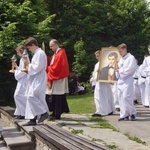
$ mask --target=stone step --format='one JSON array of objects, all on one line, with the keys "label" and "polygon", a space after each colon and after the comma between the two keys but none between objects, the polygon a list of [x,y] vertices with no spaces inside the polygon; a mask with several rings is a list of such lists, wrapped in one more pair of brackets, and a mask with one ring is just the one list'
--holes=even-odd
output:
[{"label": "stone step", "polygon": [[0,150],[8,150],[4,141],[0,140]]},{"label": "stone step", "polygon": [[2,128],[4,129],[1,134],[2,134],[2,137],[6,144],[8,149],[11,150],[34,150],[34,142],[29,139],[20,131],[17,128],[13,127],[6,127]]}]

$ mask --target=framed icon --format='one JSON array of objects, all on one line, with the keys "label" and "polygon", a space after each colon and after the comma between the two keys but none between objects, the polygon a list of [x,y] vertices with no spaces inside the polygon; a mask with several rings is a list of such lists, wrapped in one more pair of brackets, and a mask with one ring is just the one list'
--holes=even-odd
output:
[{"label": "framed icon", "polygon": [[101,48],[100,61],[99,69],[100,71],[98,72],[98,76],[97,78],[99,82],[114,83],[116,83],[118,79],[117,79],[115,70],[116,70],[117,65],[118,67],[118,62],[120,58],[120,55],[118,51],[117,47],[103,47]]}]

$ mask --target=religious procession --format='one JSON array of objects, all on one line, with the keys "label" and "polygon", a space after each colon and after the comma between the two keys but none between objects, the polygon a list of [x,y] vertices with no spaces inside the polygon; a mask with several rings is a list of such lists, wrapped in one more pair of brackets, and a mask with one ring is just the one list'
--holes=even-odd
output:
[{"label": "religious procession", "polygon": [[[69,92],[69,83],[68,79],[69,75],[69,65],[66,53],[64,48],[60,48],[57,40],[55,39],[50,40],[49,46],[53,53],[51,57],[46,56],[44,49],[39,48],[37,40],[33,37],[29,37],[25,42],[25,45],[18,46],[16,49],[16,53],[20,58],[20,62],[18,67],[15,56],[12,57],[12,68],[9,72],[14,74],[15,79],[17,80],[17,84],[16,89],[14,94],[14,98],[16,107],[14,114],[16,119],[29,119],[29,122],[23,125],[24,126],[36,125],[38,123],[42,122],[49,117],[51,121],[52,120],[57,119],[61,119],[61,113],[69,113],[69,108],[66,97]],[[145,56],[143,63],[138,67],[138,62],[133,55],[129,52],[125,43],[123,43],[115,47],[108,47],[100,49],[95,52],[95,56],[98,62],[95,65],[90,82],[94,82],[92,89],[94,94],[94,99],[96,111],[92,116],[93,117],[111,115],[116,111],[120,111],[120,116],[117,121],[122,121],[129,120],[134,121],[136,118],[136,113],[135,104],[141,104],[145,107],[149,107],[149,97],[148,92],[149,82],[149,70],[148,59],[150,58]],[[30,62],[27,50],[34,54]],[[77,82],[78,80],[77,72],[75,78]],[[150,47],[148,47],[148,52],[150,52]]]},{"label": "religious procession", "polygon": [[[92,116],[92,117],[99,116],[112,115],[115,111],[119,111],[120,113],[120,118],[118,118],[118,121],[125,121],[129,120],[134,121],[136,118],[136,112],[137,114],[135,107],[136,104],[140,104],[144,107],[149,108],[150,101],[149,96],[149,91],[148,93],[149,87],[149,63],[148,59],[149,59],[150,46],[148,46],[148,54],[144,56],[144,58],[143,62],[139,67],[137,59],[129,52],[128,53],[127,45],[123,43],[117,47],[117,52],[116,49],[111,47],[102,49],[102,51],[97,51],[95,52],[95,56],[98,61],[98,62],[95,66],[92,77],[91,77],[90,81],[92,82],[92,87],[94,84],[94,97],[96,109],[96,111]],[[108,59],[108,62],[104,63],[105,67],[102,65],[104,61],[104,59]],[[108,53],[106,57],[104,55],[104,50]],[[101,60],[100,57],[104,57]],[[102,60],[103,62],[99,61]]]},{"label": "religious procession", "polygon": [[[150,94],[149,90],[150,84],[150,0],[106,0],[102,1],[94,0],[81,0],[45,1],[14,0],[0,2],[1,9],[0,20],[0,92],[0,114],[1,112],[0,122],[3,121],[4,107],[8,106],[14,109],[12,116],[13,124],[16,121],[24,123],[20,125],[22,128],[35,127],[39,127],[41,124],[50,123],[54,124],[60,121],[64,121],[73,116],[79,115],[78,119],[82,119],[82,115],[86,115],[89,125],[94,120],[99,123],[104,121],[116,120],[115,124],[122,126],[122,127],[135,124],[139,127],[141,122],[148,125],[150,119],[148,118],[150,106]],[[0,132],[6,134],[2,131],[7,127],[2,122],[0,125]],[[145,121],[142,116],[146,117]]]}]

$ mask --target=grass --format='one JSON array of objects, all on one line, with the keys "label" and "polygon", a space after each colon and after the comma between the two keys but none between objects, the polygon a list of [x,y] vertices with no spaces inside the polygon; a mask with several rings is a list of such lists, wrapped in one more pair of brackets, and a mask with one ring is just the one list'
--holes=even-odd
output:
[{"label": "grass", "polygon": [[146,145],[146,143],[147,142],[143,141],[137,137],[135,136],[133,137],[128,134],[130,133],[128,133],[123,134],[129,138],[129,139],[138,143],[140,143],[144,145]]},{"label": "grass", "polygon": [[[81,95],[67,96],[67,99],[71,115],[72,114],[88,114],[93,113],[95,112],[95,108],[94,97],[93,93],[88,93],[84,95]],[[95,122],[96,122],[96,124],[91,126],[93,128],[103,128],[112,129],[114,131],[119,131],[107,122],[109,121],[107,121],[101,117],[97,117],[91,118],[90,116],[90,121]]]},{"label": "grass", "polygon": [[97,142],[95,141],[103,143],[106,147],[112,150],[117,150],[118,148],[119,147],[114,144],[108,145],[107,143],[100,139],[92,138],[92,141]]},{"label": "grass", "polygon": [[78,130],[72,129],[71,133],[72,132],[74,134],[80,134],[78,133],[83,134],[83,130]]},{"label": "grass", "polygon": [[69,95],[67,96],[67,100],[69,107],[71,115],[72,114],[86,114],[93,113],[95,112],[95,108],[94,97],[93,93],[88,93],[84,95],[73,95],[75,96]]},{"label": "grass", "polygon": [[109,122],[104,119],[100,117],[93,117],[95,118],[90,118],[90,121],[97,122],[97,124],[93,126],[90,127],[97,128],[101,128],[112,129],[114,131],[119,132],[117,129],[110,124],[109,123]]}]

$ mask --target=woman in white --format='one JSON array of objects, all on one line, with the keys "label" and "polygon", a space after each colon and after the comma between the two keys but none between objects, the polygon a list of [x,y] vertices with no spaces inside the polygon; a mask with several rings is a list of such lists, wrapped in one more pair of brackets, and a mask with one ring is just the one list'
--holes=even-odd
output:
[{"label": "woman in white", "polygon": [[[17,55],[21,57],[20,62],[18,67],[16,63],[15,65],[15,69],[16,67],[14,75],[16,80],[17,80],[17,84],[16,89],[14,94],[14,98],[16,106],[16,109],[14,113],[16,119],[24,119],[25,114],[26,102],[26,98],[25,94],[27,86],[27,73],[22,71],[22,70],[24,67],[24,62],[23,58],[24,59],[22,55],[25,49],[25,47],[24,46],[20,46],[16,48],[16,51]],[[27,59],[29,63],[29,59],[27,55],[25,56]]]}]

